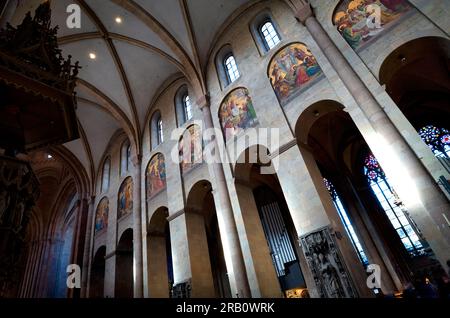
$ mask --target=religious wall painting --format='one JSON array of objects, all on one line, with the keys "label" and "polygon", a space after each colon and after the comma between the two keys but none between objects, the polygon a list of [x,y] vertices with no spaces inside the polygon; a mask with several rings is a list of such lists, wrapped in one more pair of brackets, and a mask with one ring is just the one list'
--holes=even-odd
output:
[{"label": "religious wall painting", "polygon": [[95,219],[95,233],[96,233],[106,228],[108,224],[109,206],[109,202],[108,198],[104,197],[105,198],[102,198],[97,207]]},{"label": "religious wall painting", "polygon": [[147,199],[151,198],[166,188],[166,176],[165,159],[162,153],[158,153],[152,157],[148,165],[146,175],[147,195]]},{"label": "religious wall painting", "polygon": [[219,117],[225,140],[227,141],[249,128],[256,126],[258,122],[251,98],[247,89],[243,88],[237,88],[226,96],[221,105],[219,112]]},{"label": "religious wall painting", "polygon": [[195,166],[202,163],[203,157],[203,139],[201,129],[198,125],[190,125],[183,134],[179,141],[179,151],[181,170],[183,174],[190,170]]},{"label": "religious wall painting", "polygon": [[118,195],[118,219],[122,218],[122,217],[131,213],[132,213],[133,209],[133,181],[131,177],[127,177],[124,181],[120,187]]},{"label": "religious wall painting", "polygon": [[300,43],[294,43],[285,47],[275,54],[269,65],[268,74],[273,88],[281,105],[284,106],[297,96],[304,90],[309,87],[314,83],[316,79],[320,78],[323,73],[316,59],[311,52],[308,47]]},{"label": "religious wall painting", "polygon": [[386,30],[394,25],[412,9],[407,0],[344,0],[338,6],[333,17],[334,24],[336,25],[338,30],[351,47],[356,50],[362,48]]}]

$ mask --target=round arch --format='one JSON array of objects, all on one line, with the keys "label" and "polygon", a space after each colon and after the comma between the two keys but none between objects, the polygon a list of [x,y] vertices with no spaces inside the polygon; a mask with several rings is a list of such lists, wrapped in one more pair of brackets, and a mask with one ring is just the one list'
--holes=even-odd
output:
[{"label": "round arch", "polygon": [[115,289],[114,296],[117,298],[133,298],[134,289],[133,268],[133,229],[127,228],[122,234],[118,242],[116,249]]}]

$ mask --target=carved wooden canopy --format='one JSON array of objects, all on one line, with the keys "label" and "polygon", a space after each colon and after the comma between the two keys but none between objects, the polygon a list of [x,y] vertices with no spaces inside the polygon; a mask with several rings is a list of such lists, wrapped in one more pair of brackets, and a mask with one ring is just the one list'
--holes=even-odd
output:
[{"label": "carved wooden canopy", "polygon": [[8,24],[6,29],[0,30],[0,147],[14,151],[26,151],[53,144],[60,144],[78,138],[78,129],[75,111],[76,103],[74,92],[76,78],[79,67],[77,61],[73,66],[70,55],[67,60],[63,58],[57,43],[57,35],[58,27],[51,28],[51,12],[49,2],[44,2],[37,9],[33,18],[29,12],[20,26],[14,27]]}]

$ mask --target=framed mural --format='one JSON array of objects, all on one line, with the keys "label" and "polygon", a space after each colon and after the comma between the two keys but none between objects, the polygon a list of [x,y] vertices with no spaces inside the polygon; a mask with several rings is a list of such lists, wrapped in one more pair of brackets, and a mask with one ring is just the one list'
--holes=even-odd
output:
[{"label": "framed mural", "polygon": [[131,177],[127,177],[124,181],[120,187],[118,197],[118,219],[119,219],[128,214],[132,213],[133,209],[133,181]]},{"label": "framed mural", "polygon": [[103,197],[105,198],[102,198],[97,207],[95,218],[95,233],[96,233],[106,228],[108,224],[109,206],[109,201],[107,197]]},{"label": "framed mural", "polygon": [[219,110],[219,117],[224,136],[226,141],[237,135],[248,128],[256,126],[258,122],[257,118],[249,92],[246,88],[237,88],[228,94],[223,101]]},{"label": "framed mural", "polygon": [[269,64],[268,73],[271,83],[281,105],[283,106],[287,104],[301,92],[313,83],[315,79],[319,78],[323,73],[315,58],[308,48],[308,47],[300,43],[294,43],[285,47],[276,53]]},{"label": "framed mural", "polygon": [[166,176],[165,159],[162,153],[158,153],[152,157],[148,165],[146,173],[147,198],[148,199],[152,197],[161,191],[166,188]]},{"label": "framed mural", "polygon": [[200,127],[197,125],[190,125],[186,130],[183,135],[180,139],[179,144],[179,152],[181,168],[182,174],[188,171],[198,164],[202,162],[203,158],[203,139]]},{"label": "framed mural", "polygon": [[339,4],[333,17],[334,24],[336,25],[338,30],[351,47],[356,50],[363,47],[385,30],[390,27],[406,13],[412,9],[407,0],[344,0]]}]

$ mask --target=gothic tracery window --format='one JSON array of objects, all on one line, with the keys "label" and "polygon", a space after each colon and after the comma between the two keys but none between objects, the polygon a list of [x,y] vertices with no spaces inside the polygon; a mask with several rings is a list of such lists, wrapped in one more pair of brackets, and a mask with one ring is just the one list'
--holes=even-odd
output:
[{"label": "gothic tracery window", "polygon": [[413,256],[422,255],[425,249],[419,237],[419,231],[409,216],[406,208],[390,184],[388,179],[381,168],[376,158],[370,153],[365,160],[364,171],[368,181],[375,195],[401,240],[407,251]]},{"label": "gothic tracery window", "polygon": [[450,158],[450,133],[447,129],[443,128],[439,128],[433,125],[429,125],[424,127],[419,130],[419,134],[423,141],[430,147],[433,152],[437,157]]},{"label": "gothic tracery window", "polygon": [[357,253],[360,260],[365,267],[369,264],[368,259],[365,253],[357,235],[354,229],[347,212],[343,205],[341,200],[334,186],[328,179],[324,178],[324,182],[327,189],[331,197],[335,207],[342,221],[352,243]]}]

